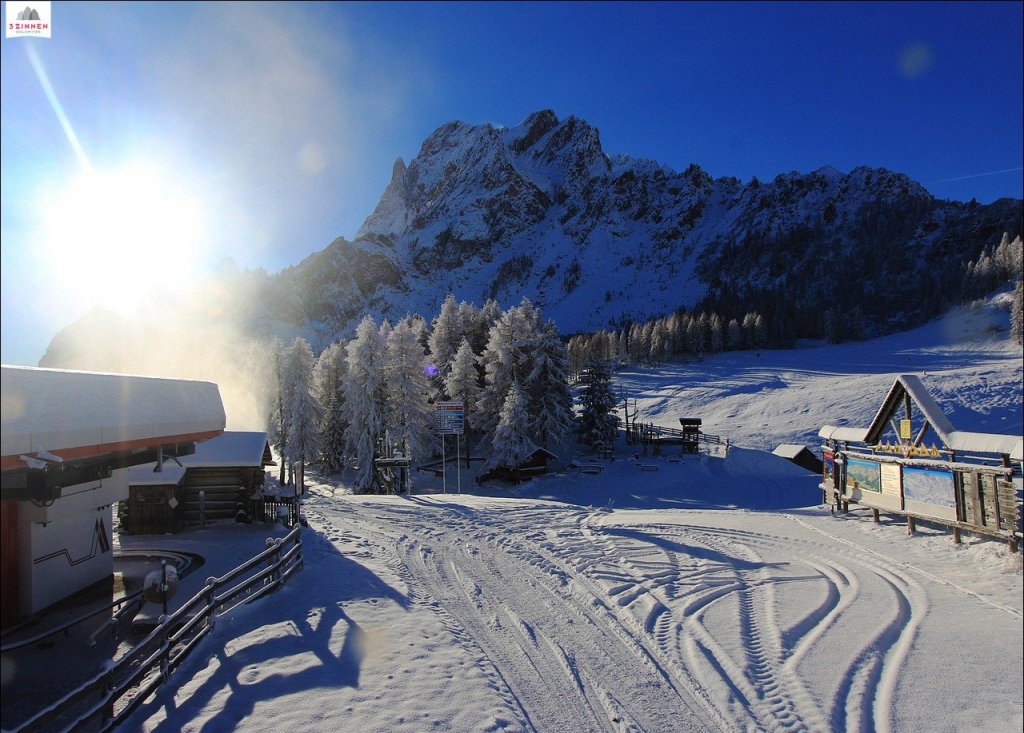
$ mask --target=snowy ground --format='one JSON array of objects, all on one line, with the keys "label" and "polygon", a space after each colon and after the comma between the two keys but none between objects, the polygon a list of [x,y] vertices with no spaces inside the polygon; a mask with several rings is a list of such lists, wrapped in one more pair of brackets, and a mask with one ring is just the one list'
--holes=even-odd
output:
[{"label": "snowy ground", "polygon": [[730,436],[740,446],[726,458],[633,457],[624,451],[598,475],[560,473],[514,488],[489,487],[484,495],[441,495],[435,480],[422,479],[412,498],[351,496],[340,481],[317,478],[306,502],[305,567],[282,591],[226,616],[163,690],[139,709],[121,730],[610,731],[1020,731],[1024,724],[1021,554],[1009,556],[1005,544],[971,538],[956,547],[947,532],[926,528],[909,537],[904,523],[884,516],[877,526],[864,511],[835,518],[819,505],[817,478],[759,449],[813,435],[825,422],[866,426],[897,372],[920,372],[958,428],[1021,432],[1021,351],[974,339],[988,326],[967,325],[967,340],[948,329],[984,312],[867,344],[717,357],[701,363],[622,375],[650,418],[671,425],[678,416],[703,416],[708,430]]}]

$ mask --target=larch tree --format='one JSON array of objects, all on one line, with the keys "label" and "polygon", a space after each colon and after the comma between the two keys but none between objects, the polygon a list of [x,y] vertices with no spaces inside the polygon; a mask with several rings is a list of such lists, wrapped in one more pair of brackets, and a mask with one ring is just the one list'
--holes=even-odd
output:
[{"label": "larch tree", "polygon": [[477,404],[481,390],[480,375],[477,358],[468,339],[464,339],[456,353],[445,381],[446,392],[452,400],[462,401],[464,411],[464,431],[466,450],[466,465],[470,466],[470,441],[477,411]]},{"label": "larch tree", "polygon": [[284,454],[290,465],[300,461],[310,461],[318,456],[318,428],[321,418],[319,405],[312,395],[312,381],[313,369],[316,361],[309,343],[303,337],[296,337],[285,353],[284,368],[285,408],[288,412],[290,425],[284,448]]},{"label": "larch tree", "polygon": [[387,425],[390,439],[407,457],[428,455],[431,449],[433,412],[428,400],[430,387],[425,370],[426,354],[418,339],[419,332],[412,318],[407,318],[397,323],[388,336],[386,361],[383,370],[386,383]]},{"label": "larch tree", "polygon": [[321,418],[319,426],[319,460],[324,469],[329,473],[336,473],[344,469],[344,456],[345,452],[344,433],[347,426],[344,407],[344,394],[343,390],[344,378],[348,370],[347,354],[344,343],[334,342],[322,352],[315,365],[313,375],[314,395],[321,407]]},{"label": "larch tree", "polygon": [[366,315],[357,328],[355,338],[346,346],[348,367],[344,382],[345,413],[348,425],[345,432],[346,453],[353,458],[355,465],[354,487],[358,491],[365,492],[371,490],[374,484],[374,461],[377,444],[384,432],[386,424],[386,395],[383,369],[386,355],[386,341],[371,316]]}]

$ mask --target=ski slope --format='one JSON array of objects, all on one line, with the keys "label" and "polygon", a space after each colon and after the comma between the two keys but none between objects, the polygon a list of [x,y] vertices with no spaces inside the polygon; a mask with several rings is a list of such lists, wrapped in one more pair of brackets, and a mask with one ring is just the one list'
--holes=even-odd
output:
[{"label": "ski slope", "polygon": [[[762,450],[758,442],[792,441],[846,415],[853,426],[869,421],[897,372],[928,373],[926,383],[959,428],[1020,432],[1021,351],[990,338],[982,321],[998,313],[965,311],[912,333],[862,344],[714,357],[703,363],[622,374],[643,411],[668,424],[683,415],[703,415],[709,431],[732,425],[735,447],[726,458],[636,457],[624,448],[599,474],[559,473],[516,487],[490,486],[473,494],[440,493],[440,480],[421,478],[412,497],[352,496],[341,477],[316,477],[305,503],[304,568],[282,591],[220,619],[213,633],[161,691],[132,715],[124,730],[165,731],[680,731],[855,731],[866,733],[925,731],[1020,731],[1024,725],[1024,592],[1020,554],[1010,555],[1004,544],[971,537],[957,547],[946,531],[925,527],[908,537],[905,523],[884,515],[878,525],[864,511],[836,517],[820,506],[816,477]],[[209,553],[218,552],[217,534],[209,531]]]}]

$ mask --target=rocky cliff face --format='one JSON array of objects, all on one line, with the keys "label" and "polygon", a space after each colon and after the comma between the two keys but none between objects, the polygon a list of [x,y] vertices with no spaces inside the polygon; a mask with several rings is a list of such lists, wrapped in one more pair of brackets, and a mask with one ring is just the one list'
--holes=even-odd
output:
[{"label": "rocky cliff face", "polygon": [[[704,303],[729,310],[782,308],[790,319],[828,299],[844,305],[868,300],[897,320],[928,316],[924,300],[961,277],[962,265],[1008,230],[1013,236],[1021,227],[1021,202],[1008,200],[984,206],[934,200],[926,190],[900,173],[862,167],[845,174],[827,166],[814,172],[781,174],[771,182],[713,179],[695,163],[680,173],[650,160],[605,154],[596,128],[573,116],[561,120],[545,109],[511,128],[450,122],[427,137],[413,162],[395,161],[391,182],[351,244],[341,240],[276,278],[276,284],[298,291],[303,306],[281,316],[298,324],[305,318],[345,330],[368,308],[381,316],[399,317],[409,310],[433,315],[448,292],[476,303],[493,296],[506,304],[527,295],[567,333]],[[838,290],[828,285],[844,274],[853,287]],[[346,251],[346,256],[326,256],[334,249]]]}]

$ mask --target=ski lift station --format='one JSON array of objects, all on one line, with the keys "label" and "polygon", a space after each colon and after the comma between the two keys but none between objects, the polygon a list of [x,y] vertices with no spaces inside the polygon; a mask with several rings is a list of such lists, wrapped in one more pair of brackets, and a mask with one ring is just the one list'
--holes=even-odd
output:
[{"label": "ski lift station", "polygon": [[221,435],[225,427],[225,413],[217,385],[209,382],[8,366],[2,366],[2,469],[0,473],[0,533],[2,544],[2,623],[5,628],[95,583],[113,576],[112,505],[128,498],[127,468],[195,452],[195,444]]},{"label": "ski lift station", "polygon": [[906,516],[910,533],[918,519],[952,527],[954,540],[960,542],[961,530],[1003,538],[1015,552],[1021,539],[1022,495],[1021,475],[1024,443],[1021,436],[971,432],[956,429],[916,375],[901,375],[895,380],[868,428],[824,426],[818,434],[824,440],[822,482],[825,503],[846,512],[852,503],[871,509],[876,522],[880,511]]}]

